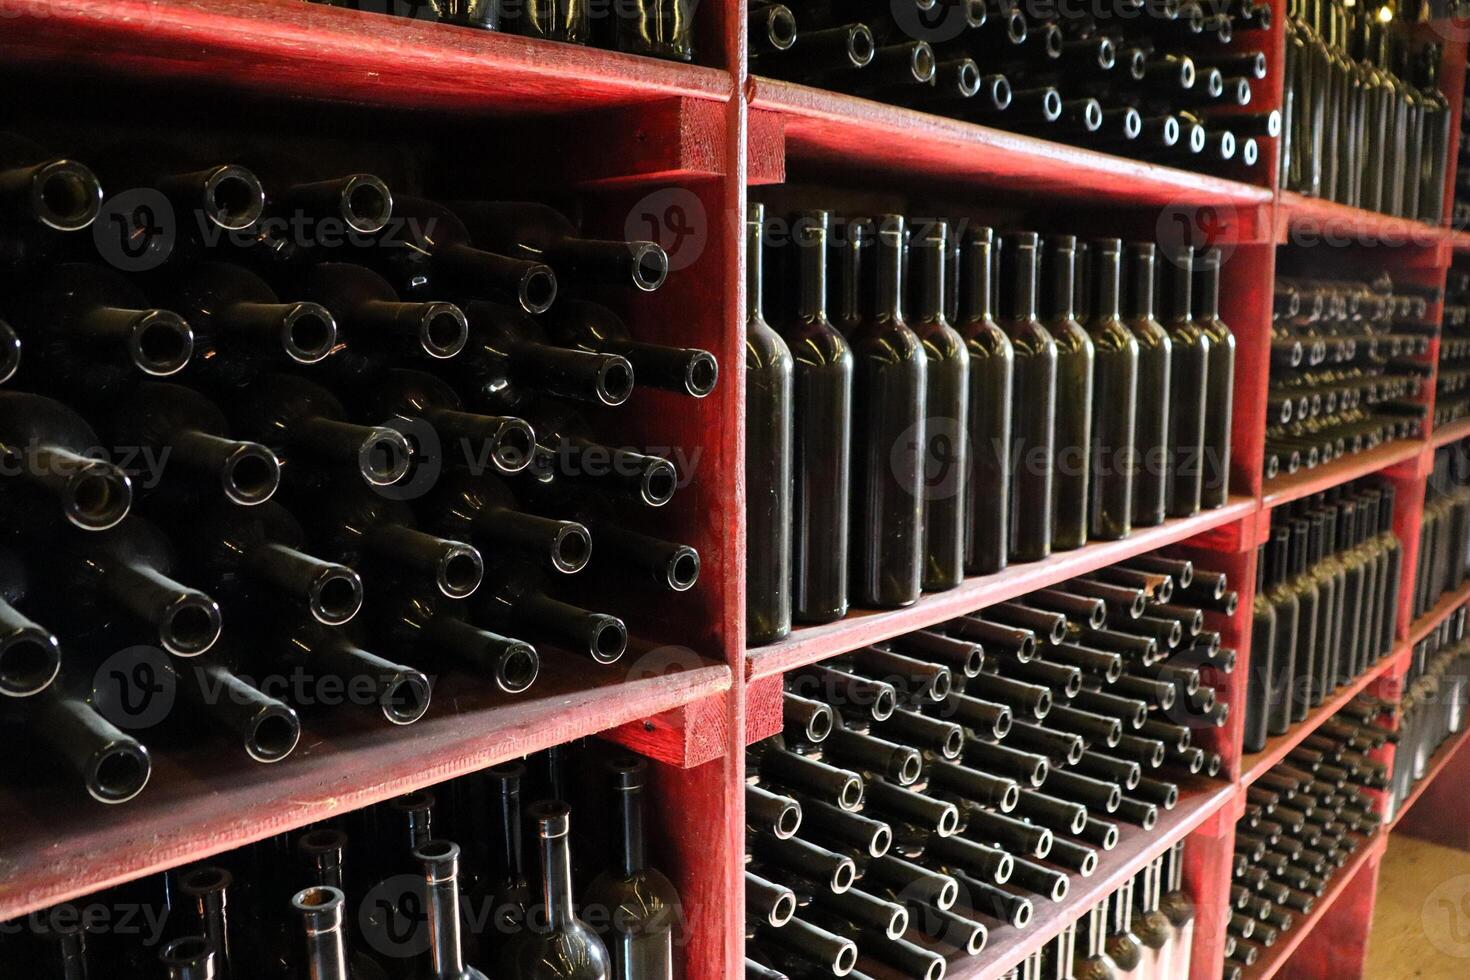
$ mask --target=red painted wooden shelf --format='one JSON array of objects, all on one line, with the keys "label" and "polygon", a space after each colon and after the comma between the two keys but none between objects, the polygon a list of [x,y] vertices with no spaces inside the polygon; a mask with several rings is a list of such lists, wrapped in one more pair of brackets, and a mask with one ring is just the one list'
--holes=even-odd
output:
[{"label": "red painted wooden shelf", "polygon": [[1170,204],[1254,206],[1270,204],[1272,192],[1264,187],[1134,160],[834,92],[762,77],[751,77],[747,93],[752,110],[775,112],[784,117],[787,158],[804,164],[840,166],[844,173],[901,173],[906,181],[943,182],[1006,190],[1006,194],[1094,205],[1121,205],[1137,208]]},{"label": "red painted wooden shelf", "polygon": [[1062,902],[1035,901],[1035,915],[1027,929],[1019,931],[1003,925],[991,930],[986,948],[977,957],[959,956],[951,961],[947,976],[951,980],[992,980],[1044,945],[1104,897],[1114,891],[1166,849],[1192,832],[1233,799],[1237,789],[1231,784],[1193,778],[1180,782],[1180,801],[1173,811],[1162,811],[1154,829],[1150,833],[1126,824],[1120,824],[1120,842],[1114,850],[1100,853],[1097,871],[1087,879],[1072,874],[1070,892]]},{"label": "red painted wooden shelf", "polygon": [[1443,770],[1470,739],[1470,726],[1459,733],[1453,736],[1437,749],[1431,758],[1425,774],[1413,787],[1398,809],[1388,826],[1390,833],[1403,817],[1421,797]]},{"label": "red painted wooden shelf", "polygon": [[1261,752],[1244,754],[1241,763],[1241,784],[1248,786],[1285,757],[1315,731],[1324,722],[1375,681],[1385,675],[1402,660],[1406,648],[1401,647],[1382,658],[1361,676],[1340,687],[1301,722],[1294,725],[1285,734],[1269,739]]},{"label": "red painted wooden shelf", "polygon": [[1312,912],[1303,918],[1299,917],[1293,928],[1274,946],[1265,951],[1266,955],[1244,971],[1244,977],[1250,980],[1266,980],[1279,972],[1317,923],[1321,921],[1358,873],[1374,856],[1381,855],[1387,844],[1387,835],[1380,832],[1365,841],[1342,868],[1338,870],[1325,894],[1315,902]]},{"label": "red painted wooden shelf", "polygon": [[1410,625],[1407,642],[1408,647],[1412,647],[1427,636],[1437,627],[1456,609],[1470,600],[1470,583],[1456,590],[1444,594],[1427,613],[1417,619]]},{"label": "red painted wooden shelf", "polygon": [[601,50],[291,0],[120,0],[101,6],[44,0],[16,0],[8,5],[0,45],[9,68],[57,67],[69,74],[148,81],[176,86],[196,85],[262,94],[468,114],[544,115],[680,96],[725,100],[733,87],[728,72]]},{"label": "red painted wooden shelf", "polygon": [[1449,244],[1451,233],[1447,228],[1405,218],[1392,216],[1307,196],[1291,191],[1281,191],[1276,204],[1277,242],[1283,244],[1352,244],[1437,246]]},{"label": "red painted wooden shelf", "polygon": [[[156,751],[153,777],[140,796],[128,804],[110,808],[53,787],[33,794],[7,788],[0,796],[0,921],[348,812],[510,759],[652,716],[728,690],[732,674],[725,665],[709,665],[641,679],[629,679],[624,670],[590,670],[578,661],[547,657],[537,682],[526,694],[508,698],[482,683],[448,678],[435,692],[429,715],[415,725],[392,729],[367,710],[336,713],[320,722],[306,722],[297,751],[277,765],[250,765],[236,747],[217,741]],[[221,764],[233,753],[239,757],[235,765]]]},{"label": "red painted wooden shelf", "polygon": [[1470,231],[1462,230],[1452,230],[1449,232],[1452,246],[1455,252],[1470,252]]},{"label": "red painted wooden shelf", "polygon": [[1448,423],[1441,427],[1435,428],[1431,434],[1431,443],[1433,447],[1437,448],[1470,436],[1470,418],[1463,418]]},{"label": "red painted wooden shelf", "polygon": [[1280,476],[1267,482],[1263,490],[1262,507],[1273,508],[1331,488],[1414,458],[1423,452],[1427,444],[1424,440],[1405,439],[1387,443],[1370,450],[1346,456],[1311,469],[1302,468],[1293,474]]},{"label": "red painted wooden shelf", "polygon": [[954,590],[924,595],[915,605],[895,610],[857,610],[835,623],[798,629],[786,640],[747,652],[747,676],[752,679],[773,675],[867,645],[927,627],[1115,563],[1157,549],[1251,516],[1255,510],[1254,500],[1235,497],[1223,507],[1134,532],[1127,539],[1093,543],[1076,550],[1056,553],[1044,560],[1012,567],[998,573],[968,579]]}]

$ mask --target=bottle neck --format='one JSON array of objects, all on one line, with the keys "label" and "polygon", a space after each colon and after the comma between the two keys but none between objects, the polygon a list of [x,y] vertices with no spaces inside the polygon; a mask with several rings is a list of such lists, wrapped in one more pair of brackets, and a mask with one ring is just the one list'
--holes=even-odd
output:
[{"label": "bottle neck", "polygon": [[621,869],[624,875],[629,877],[645,869],[647,862],[644,826],[643,791],[641,786],[618,788],[622,834],[621,845]]},{"label": "bottle neck", "polygon": [[992,294],[992,271],[993,251],[991,241],[987,238],[970,240],[965,243],[963,255],[964,276],[956,270],[956,277],[962,285],[963,290],[961,304],[963,318],[968,321],[988,320],[993,317]]},{"label": "bottle neck", "polygon": [[1257,548],[1256,587],[1256,594],[1259,595],[1265,591],[1267,559],[1266,547],[1262,545]]},{"label": "bottle neck", "polygon": [[1289,542],[1289,532],[1283,527],[1273,532],[1270,545],[1271,557],[1271,585],[1274,586],[1285,581],[1287,577]]},{"label": "bottle neck", "polygon": [[565,832],[550,837],[543,828],[541,840],[543,889],[543,899],[549,921],[553,928],[564,930],[574,922],[569,843]]},{"label": "bottle neck", "polygon": [[1191,307],[1192,301],[1192,259],[1189,253],[1182,252],[1167,259],[1164,264],[1165,268],[1167,288],[1164,293],[1167,305],[1164,311],[1166,318],[1172,321],[1187,321],[1192,319]]},{"label": "bottle neck", "polygon": [[1218,320],[1219,314],[1220,261],[1218,255],[1212,255],[1201,262],[1198,269],[1198,300],[1202,320]]},{"label": "bottle neck", "polygon": [[763,231],[761,221],[751,220],[746,223],[747,260],[747,295],[746,299],[747,319],[751,321],[763,319]]},{"label": "bottle neck", "polygon": [[901,226],[896,227],[886,226],[878,231],[876,248],[876,288],[874,312],[877,319],[901,322],[903,318],[902,306],[903,234]]},{"label": "bottle neck", "polygon": [[1117,248],[1106,245],[1098,245],[1093,247],[1097,257],[1091,278],[1092,285],[1090,302],[1093,318],[1100,321],[1117,320],[1120,315],[1120,291],[1121,255]]},{"label": "bottle neck", "polygon": [[1053,318],[1057,320],[1069,320],[1075,318],[1075,286],[1076,252],[1073,246],[1061,246],[1051,250],[1050,257],[1051,288],[1050,305]]},{"label": "bottle neck", "polygon": [[525,881],[521,824],[521,806],[520,779],[517,774],[498,777],[498,798],[497,802],[500,838],[502,868],[508,881],[515,882]]},{"label": "bottle neck", "polygon": [[946,275],[945,261],[947,244],[944,234],[941,230],[916,242],[912,247],[911,260],[913,264],[912,274],[915,278],[915,317],[922,322],[931,322],[943,319]]},{"label": "bottle neck", "polygon": [[1154,249],[1150,247],[1146,249],[1132,251],[1130,267],[1130,303],[1128,312],[1131,319],[1140,320],[1152,319],[1155,313],[1154,306],[1155,271],[1156,261]]},{"label": "bottle neck", "polygon": [[827,230],[819,226],[804,224],[800,229],[796,241],[798,252],[798,315],[804,320],[819,320],[827,318]]},{"label": "bottle neck", "polygon": [[1001,313],[1004,318],[1017,320],[1035,320],[1037,315],[1037,252],[1035,243],[1018,244],[1007,241],[1002,247],[1001,257],[1005,290],[1002,294]]}]

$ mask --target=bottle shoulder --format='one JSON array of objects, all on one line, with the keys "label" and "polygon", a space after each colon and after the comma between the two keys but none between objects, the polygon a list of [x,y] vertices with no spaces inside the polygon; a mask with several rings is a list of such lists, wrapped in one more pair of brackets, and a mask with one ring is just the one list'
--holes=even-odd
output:
[{"label": "bottle shoulder", "polygon": [[1225,345],[1233,349],[1237,343],[1233,333],[1227,325],[1217,317],[1198,323],[1199,328],[1211,341],[1212,345]]},{"label": "bottle shoulder", "polygon": [[1010,360],[1014,358],[1014,352],[1010,339],[1002,328],[991,318],[982,318],[957,324],[955,328],[966,343],[972,358],[994,358]]},{"label": "bottle shoulder", "polygon": [[1148,350],[1158,350],[1167,351],[1173,346],[1169,333],[1158,320],[1151,317],[1126,318],[1124,322],[1138,343],[1141,353]]},{"label": "bottle shoulder", "polygon": [[1019,318],[1002,322],[1001,326],[1011,343],[1015,357],[1041,357],[1055,360],[1057,353],[1056,340],[1046,326],[1034,318]]},{"label": "bottle shoulder", "polygon": [[924,346],[917,333],[901,320],[885,319],[881,320],[865,320],[854,328],[849,337],[854,357],[896,363],[925,360],[927,356]]},{"label": "bottle shoulder", "polygon": [[745,335],[746,363],[747,370],[771,369],[778,371],[790,371],[793,357],[791,351],[786,342],[777,331],[762,319],[756,318],[747,322]]},{"label": "bottle shoulder", "polygon": [[926,354],[931,361],[950,362],[968,362],[969,356],[967,344],[957,330],[946,321],[941,319],[909,324],[919,338]]},{"label": "bottle shoulder", "polygon": [[1091,353],[1093,349],[1092,337],[1088,333],[1074,318],[1065,318],[1048,322],[1047,327],[1055,341],[1059,356],[1079,354],[1084,355]]},{"label": "bottle shoulder", "polygon": [[1139,351],[1139,344],[1133,333],[1121,319],[1091,320],[1087,326],[1087,331],[1096,350],[1100,352],[1120,353],[1125,354],[1132,352],[1135,356]]},{"label": "bottle shoulder", "polygon": [[852,358],[851,343],[825,318],[799,318],[772,327],[778,335],[785,342],[791,355],[797,362],[810,366],[836,366],[850,365]]}]

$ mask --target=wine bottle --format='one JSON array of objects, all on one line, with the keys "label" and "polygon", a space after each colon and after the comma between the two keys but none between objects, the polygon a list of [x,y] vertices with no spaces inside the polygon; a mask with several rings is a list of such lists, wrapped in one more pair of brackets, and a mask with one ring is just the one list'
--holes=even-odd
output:
[{"label": "wine bottle", "polygon": [[414,850],[414,858],[421,864],[426,897],[426,922],[428,929],[430,969],[433,980],[487,980],[486,975],[473,967],[465,964],[460,936],[461,924],[459,885],[460,848],[457,844],[442,840],[430,840]]},{"label": "wine bottle", "polygon": [[1052,537],[1053,485],[1053,458],[1057,396],[1057,348],[1055,340],[1037,318],[1037,264],[1038,237],[1033,231],[1006,235],[1000,253],[1001,285],[1000,321],[1013,347],[1015,362],[1012,417],[1012,441],[1006,453],[1012,462],[1012,484],[1010,488],[1010,557],[1021,562],[1040,560],[1050,554]]},{"label": "wine bottle", "polygon": [[697,398],[704,398],[714,389],[718,375],[717,362],[711,353],[702,349],[673,347],[634,340],[625,324],[609,309],[587,301],[571,300],[559,304],[549,316],[549,328],[558,341],[566,346],[622,356],[631,363],[639,381],[649,387]]},{"label": "wine bottle", "polygon": [[1162,322],[1171,339],[1171,373],[1168,452],[1166,464],[1167,494],[1167,514],[1172,517],[1190,516],[1200,509],[1206,402],[1209,379],[1211,340],[1192,318],[1191,298],[1193,257],[1188,248],[1165,251],[1163,264]]},{"label": "wine bottle", "polygon": [[927,358],[923,456],[921,464],[923,570],[920,583],[925,591],[941,591],[958,586],[964,577],[964,542],[970,466],[970,437],[966,427],[969,405],[970,361],[967,343],[950,324],[944,312],[947,270],[948,228],[943,221],[930,223],[910,246],[916,302],[914,312],[907,321],[918,338]]},{"label": "wine bottle", "polygon": [[532,463],[536,434],[525,420],[515,416],[477,414],[466,411],[453,387],[433,375],[418,370],[391,369],[355,391],[359,414],[383,418],[385,427],[392,427],[391,420],[401,418],[428,426],[437,440],[438,452],[422,438],[419,452],[452,464],[461,463],[473,473],[491,471],[502,474],[520,473]]},{"label": "wine bottle", "polygon": [[529,688],[539,673],[540,659],[536,648],[526,641],[476,626],[465,621],[457,604],[445,600],[436,592],[422,590],[416,593],[394,590],[392,594],[375,603],[373,612],[378,626],[391,644],[411,660],[430,667],[453,666],[484,676],[506,693],[517,694]]},{"label": "wine bottle", "polygon": [[216,952],[204,936],[186,936],[169,941],[160,951],[159,958],[167,971],[169,980],[214,980],[218,975],[216,965]]},{"label": "wine bottle", "polygon": [[52,632],[29,618],[24,611],[32,607],[31,582],[27,568],[17,553],[0,549],[0,694],[16,699],[26,698],[42,692],[54,682],[59,673],[61,662],[60,642]]},{"label": "wine bottle", "polygon": [[1119,293],[1122,244],[1118,239],[1095,240],[1090,247],[1093,264],[1090,282],[1092,315],[1085,326],[1093,340],[1096,358],[1093,394],[1089,529],[1093,537],[1112,539],[1126,537],[1131,531],[1134,462],[1131,457],[1137,446],[1136,411],[1141,350],[1133,332],[1121,318]]},{"label": "wine bottle", "polygon": [[792,621],[793,447],[794,363],[789,347],[766,321],[763,312],[764,206],[753,202],[746,222],[747,312],[745,338],[746,398],[746,624],[748,645],[761,645],[781,640],[790,634]]},{"label": "wine bottle", "polygon": [[537,435],[538,457],[530,471],[520,474],[516,486],[532,488],[545,499],[573,499],[584,490],[603,497],[627,500],[648,507],[660,507],[668,503],[679,485],[679,476],[672,461],[662,456],[637,452],[630,448],[605,445],[590,438],[588,423],[569,407],[542,403],[527,415]]},{"label": "wine bottle", "polygon": [[[423,717],[430,705],[431,687],[428,677],[418,669],[386,659],[360,646],[349,632],[325,626],[306,616],[297,616],[270,632],[265,639],[262,654],[266,661],[288,672],[299,671],[307,677],[338,677],[344,685],[359,685],[352,690],[354,699],[366,692],[372,696],[385,720],[396,725],[409,725]],[[362,687],[365,682],[371,687],[365,692]]]},{"label": "wine bottle", "polygon": [[19,728],[42,747],[43,755],[62,763],[81,784],[91,798],[105,804],[122,804],[139,795],[151,776],[151,757],[145,745],[115,727],[96,709],[90,676],[84,681],[62,675],[35,696],[0,704],[0,719]]},{"label": "wine bottle", "polygon": [[1194,271],[1199,283],[1194,296],[1198,310],[1194,323],[1210,342],[1207,366],[1207,379],[1204,454],[1202,458],[1202,507],[1209,508],[1221,507],[1228,501],[1236,342],[1233,334],[1220,317],[1220,286],[1222,259],[1219,248],[1210,248],[1199,254]]},{"label": "wine bottle", "polygon": [[1093,397],[1096,353],[1092,339],[1077,321],[1074,308],[1077,240],[1073,235],[1048,237],[1046,275],[1050,287],[1045,327],[1056,343],[1057,358],[1057,404],[1054,451],[1056,475],[1054,479],[1051,550],[1068,550],[1083,546],[1088,538],[1088,500]]},{"label": "wine bottle", "polygon": [[621,658],[627,647],[627,630],[622,620],[612,615],[591,611],[553,598],[543,591],[547,583],[538,569],[513,561],[500,561],[488,570],[484,584],[474,597],[473,609],[477,620],[497,629],[527,630],[533,639],[544,638],[551,643],[588,656],[598,664],[611,664]]},{"label": "wine bottle", "polygon": [[346,899],[340,887],[318,885],[301,890],[294,895],[291,901],[293,909],[301,916],[305,941],[305,959],[308,975],[313,980],[349,980],[343,909]]},{"label": "wine bottle", "polygon": [[56,155],[16,134],[0,133],[0,209],[13,218],[0,242],[0,264],[15,266],[44,260],[53,253],[60,235],[84,230],[91,226],[100,213],[104,195],[97,176],[83,164]]},{"label": "wine bottle", "polygon": [[94,457],[100,445],[96,435],[84,421],[60,402],[34,394],[0,390],[0,453],[10,461],[13,474],[0,481],[0,489],[11,521],[24,525],[28,514],[43,520],[58,509],[66,520],[85,531],[102,531],[114,526],[126,516],[132,503],[132,484],[125,472],[114,464]]}]

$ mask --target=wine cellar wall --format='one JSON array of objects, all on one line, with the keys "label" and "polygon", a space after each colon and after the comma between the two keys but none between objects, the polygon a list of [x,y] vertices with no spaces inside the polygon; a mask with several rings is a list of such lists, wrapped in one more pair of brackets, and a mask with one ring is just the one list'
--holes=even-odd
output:
[{"label": "wine cellar wall", "polygon": [[[0,729],[17,749],[0,767],[0,975],[225,977],[1026,978],[1137,966],[1165,978],[1335,977],[1360,973],[1379,864],[1392,832],[1470,847],[1443,816],[1463,806],[1470,426],[1465,409],[1470,261],[1463,123],[1469,17],[1454,5],[1119,3],[1120,22],[1009,3],[627,3],[122,0],[106,7],[13,0],[0,45],[16,102],[0,130],[0,529]],[[159,912],[159,929],[140,935],[75,919],[125,907]],[[1002,466],[1045,444],[1045,464]]]}]

